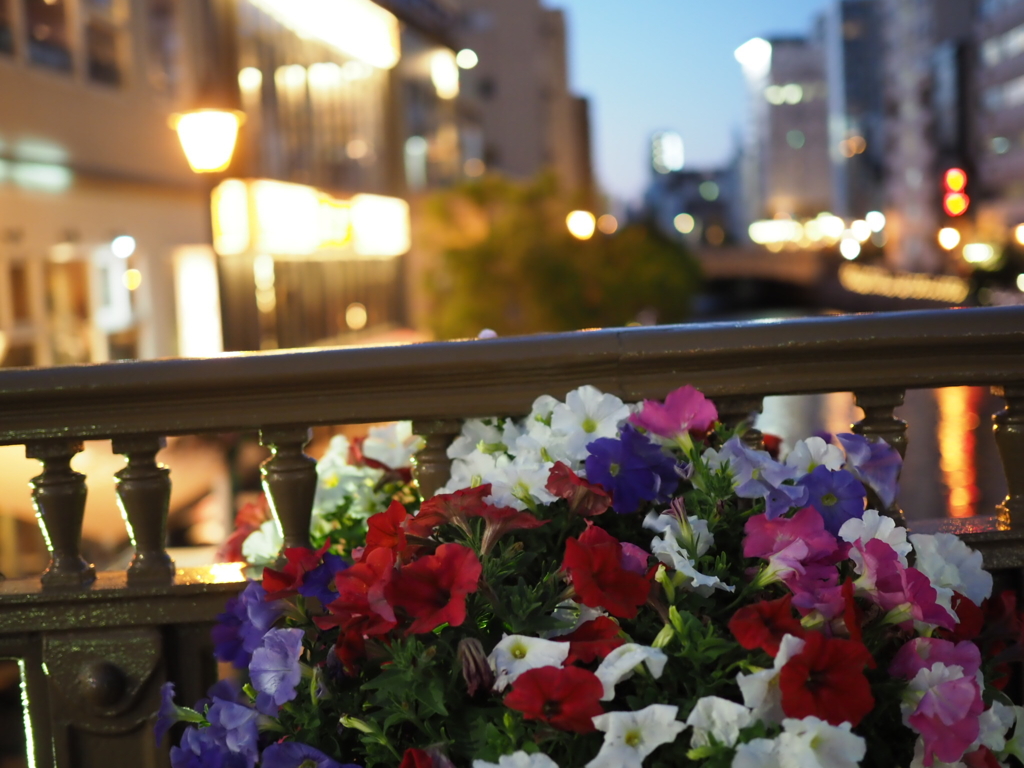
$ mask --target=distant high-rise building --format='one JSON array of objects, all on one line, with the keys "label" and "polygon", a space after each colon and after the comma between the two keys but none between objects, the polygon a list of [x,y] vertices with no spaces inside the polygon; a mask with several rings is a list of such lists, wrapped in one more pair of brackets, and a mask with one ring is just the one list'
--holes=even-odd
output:
[{"label": "distant high-rise building", "polygon": [[538,0],[462,0],[464,22],[459,42],[477,53],[479,64],[463,73],[463,100],[480,124],[484,166],[517,178],[531,177],[545,169],[555,170],[564,191],[589,195],[593,188],[588,107],[587,100],[571,93],[568,82],[566,21],[563,12],[544,8]]}]

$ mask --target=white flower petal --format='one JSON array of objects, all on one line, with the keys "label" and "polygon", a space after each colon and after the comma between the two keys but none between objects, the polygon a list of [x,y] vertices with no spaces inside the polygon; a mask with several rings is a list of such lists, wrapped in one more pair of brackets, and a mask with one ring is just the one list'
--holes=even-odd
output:
[{"label": "white flower petal", "polygon": [[520,635],[506,635],[495,647],[488,657],[488,661],[496,676],[494,687],[495,691],[502,691],[523,673],[532,669],[543,667],[561,667],[570,652],[570,643],[552,641],[544,639]]},{"label": "white flower petal", "polygon": [[687,726],[676,719],[678,707],[669,705],[655,704],[634,712],[609,712],[593,718],[594,726],[606,734],[599,754],[587,764],[586,768],[619,768],[623,766],[640,766],[643,759],[661,745],[673,742]]},{"label": "white flower petal", "polygon": [[247,563],[254,566],[269,566],[275,563],[283,543],[283,539],[274,520],[268,520],[245,539],[242,545],[242,555]]},{"label": "white flower petal", "polygon": [[411,468],[413,456],[426,444],[423,438],[412,433],[412,424],[408,421],[398,421],[388,425],[371,427],[369,433],[362,446],[363,455],[392,469]]},{"label": "white flower petal", "polygon": [[850,723],[844,723],[837,727],[814,717],[808,717],[801,720],[785,719],[782,724],[784,731],[777,739],[777,748],[780,768],[855,768],[866,754],[866,741],[861,737],[852,733]]},{"label": "white flower petal", "polygon": [[811,437],[804,440],[797,441],[785,460],[785,464],[795,468],[800,476],[806,474],[821,464],[834,471],[842,467],[844,460],[843,452],[837,446],[827,443],[821,437]]},{"label": "white flower petal", "polygon": [[472,764],[472,768],[560,768],[550,757],[542,753],[529,754],[524,751],[518,751],[510,755],[502,755],[497,764],[475,759]]},{"label": "white flower petal", "polygon": [[777,744],[775,740],[759,738],[736,746],[736,751],[730,768],[779,768],[779,761],[777,751]]},{"label": "white flower petal", "polygon": [[861,542],[865,544],[873,539],[879,539],[889,545],[897,554],[902,565],[907,567],[907,556],[912,550],[912,546],[907,541],[907,530],[901,526],[897,526],[893,519],[885,515],[880,514],[877,510],[870,509],[865,511],[863,518],[852,518],[842,525],[839,531],[839,538],[849,543]]},{"label": "white flower petal", "polygon": [[633,643],[626,643],[610,652],[605,658],[595,672],[604,687],[604,693],[600,700],[607,701],[614,699],[616,685],[632,676],[637,666],[643,663],[654,679],[661,678],[667,659],[666,653],[658,649]]},{"label": "white flower petal", "polygon": [[909,538],[916,554],[915,567],[926,575],[934,585],[958,591],[979,606],[991,595],[993,583],[992,575],[983,569],[982,553],[972,549],[953,534],[939,533],[934,535],[920,534],[911,534]]},{"label": "white flower petal", "polygon": [[712,736],[719,744],[731,747],[735,745],[739,735],[739,731],[752,723],[751,712],[747,707],[719,697],[711,696],[698,700],[685,723],[694,729],[690,744],[693,748],[710,745]]}]

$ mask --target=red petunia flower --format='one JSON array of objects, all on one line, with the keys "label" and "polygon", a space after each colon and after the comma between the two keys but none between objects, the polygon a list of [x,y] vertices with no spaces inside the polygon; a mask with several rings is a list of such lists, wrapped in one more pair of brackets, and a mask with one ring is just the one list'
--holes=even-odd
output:
[{"label": "red petunia flower", "polygon": [[423,750],[415,748],[408,748],[404,753],[399,768],[433,768],[433,761],[430,755]]},{"label": "red petunia flower", "polygon": [[578,733],[587,733],[595,730],[591,718],[604,713],[599,699],[603,694],[603,685],[594,673],[577,667],[539,667],[521,674],[513,684],[512,691],[503,699],[506,706],[521,712],[527,720],[541,720],[557,728]]},{"label": "red petunia flower", "polygon": [[422,504],[420,509],[419,516],[425,516],[458,525],[469,534],[468,518],[481,515],[483,509],[489,505],[483,499],[491,493],[491,484],[484,484],[474,488],[457,490],[453,493],[436,495]]},{"label": "red petunia flower", "polygon": [[245,562],[242,552],[242,546],[245,540],[271,517],[265,498],[261,494],[259,503],[253,502],[244,504],[238,512],[234,520],[235,529],[225,542],[220,545],[216,554],[218,561],[229,562]]},{"label": "red petunia flower", "polygon": [[601,528],[588,523],[588,529],[578,538],[568,538],[562,568],[566,571],[581,602],[589,607],[603,608],[618,618],[635,618],[639,606],[645,603],[650,590],[650,582],[647,576],[632,572],[623,567],[622,546],[620,542]]},{"label": "red petunia flower", "polygon": [[395,552],[397,559],[404,561],[412,559],[421,548],[421,545],[410,542],[409,537],[424,539],[430,536],[435,526],[445,521],[439,516],[421,513],[415,516],[409,514],[400,502],[394,500],[385,511],[371,516],[367,521],[367,530],[366,543],[360,559],[364,558],[371,552],[379,548],[386,548]]},{"label": "red petunia flower", "polygon": [[588,482],[581,478],[562,462],[556,462],[550,471],[548,482],[545,487],[552,495],[568,500],[571,513],[584,517],[590,517],[602,514],[611,506],[612,500],[610,495],[599,485]]},{"label": "red petunia flower", "polygon": [[798,619],[794,617],[792,606],[793,595],[788,594],[783,597],[772,601],[764,601],[740,608],[729,621],[728,628],[743,648],[750,650],[760,647],[774,657],[778,652],[780,643],[786,634],[802,638],[805,632]]},{"label": "red petunia flower", "polygon": [[298,547],[285,549],[284,554],[287,562],[281,571],[269,568],[264,569],[262,586],[267,594],[266,600],[270,601],[295,596],[304,582],[305,575],[319,566],[322,562],[323,556],[330,544],[326,544],[317,551],[306,548]]},{"label": "red petunia flower", "polygon": [[787,717],[801,719],[812,715],[837,726],[848,721],[855,727],[874,707],[874,699],[863,671],[864,666],[875,662],[864,644],[855,641],[831,638],[815,632],[804,635],[805,647],[782,667],[779,678],[783,711]]},{"label": "red petunia flower", "polygon": [[387,588],[386,594],[390,604],[402,609],[415,620],[408,629],[409,634],[427,633],[444,623],[454,626],[462,625],[466,615],[465,601],[467,595],[477,590],[482,567],[475,553],[469,548],[459,544],[450,543],[439,546],[433,555],[422,557],[398,570]]},{"label": "red petunia flower", "polygon": [[608,617],[602,616],[584,623],[571,633],[553,638],[556,642],[570,642],[570,652],[564,663],[566,666],[579,662],[587,664],[597,660],[602,660],[612,651],[626,642],[620,635],[621,629],[619,625]]},{"label": "red petunia flower", "polygon": [[[850,639],[858,643],[862,642],[862,613],[860,609],[856,604],[854,595],[855,589],[853,580],[848,576],[842,586],[842,593],[844,604],[843,617],[843,621],[850,636]],[[870,665],[874,668],[874,662]]]},{"label": "red petunia flower", "polygon": [[548,521],[542,521],[536,518],[532,513],[525,511],[520,511],[510,507],[496,507],[487,505],[478,513],[485,521],[485,529],[481,546],[481,550],[483,554],[489,553],[499,539],[510,531],[534,529],[545,525]]}]

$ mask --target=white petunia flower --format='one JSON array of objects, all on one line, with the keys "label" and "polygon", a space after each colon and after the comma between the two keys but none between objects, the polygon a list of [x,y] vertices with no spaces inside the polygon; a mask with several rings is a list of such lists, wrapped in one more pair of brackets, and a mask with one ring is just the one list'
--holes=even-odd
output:
[{"label": "white petunia flower", "polygon": [[524,672],[541,667],[561,667],[570,652],[570,644],[566,642],[557,642],[544,639],[519,635],[506,635],[494,648],[488,657],[488,661],[496,676],[494,687],[495,691],[502,691]]},{"label": "white petunia flower", "polygon": [[388,425],[371,427],[369,433],[362,446],[363,455],[392,469],[411,468],[413,456],[426,444],[423,438],[412,433],[412,423],[408,421],[398,421]]},{"label": "white petunia flower", "polygon": [[487,419],[469,419],[465,421],[460,435],[455,438],[447,450],[447,456],[451,459],[465,458],[475,451],[489,454],[504,453],[520,434],[511,418],[503,421],[496,418]]},{"label": "white petunia flower", "polygon": [[554,433],[550,427],[540,426],[520,435],[508,450],[514,457],[535,462],[552,464],[559,461],[563,462],[571,469],[578,469],[579,462],[575,461],[569,456],[565,437]]},{"label": "white petunia flower", "polygon": [[463,457],[453,460],[449,482],[441,488],[437,490],[436,494],[450,494],[463,489],[474,488],[488,481],[485,477],[495,474],[498,462],[509,463],[510,459],[503,455],[491,455],[475,450]]},{"label": "white petunia flower", "polygon": [[559,400],[549,395],[541,395],[536,399],[532,405],[531,410],[526,420],[526,427],[528,432],[531,429],[533,424],[542,424],[550,427],[553,412],[561,404]]},{"label": "white petunia flower", "polygon": [[1007,734],[1015,721],[1015,714],[1014,707],[1005,705],[995,700],[991,707],[979,716],[979,736],[969,748],[965,750],[965,754],[972,752],[982,746],[987,747],[995,753],[1001,752],[1006,748]]},{"label": "white petunia flower", "polygon": [[915,567],[926,575],[934,585],[944,587],[959,592],[978,605],[991,595],[993,583],[992,575],[983,569],[982,554],[972,549],[953,534],[938,533],[933,535],[911,534],[909,538],[916,555]]},{"label": "white petunia flower", "polygon": [[797,470],[798,475],[804,475],[812,471],[818,466],[823,465],[828,469],[834,471],[842,467],[844,460],[843,452],[837,446],[827,443],[821,437],[811,437],[797,442],[786,458],[785,464]]},{"label": "white petunia flower", "polygon": [[542,753],[529,754],[523,751],[518,751],[512,754],[500,756],[497,764],[475,759],[472,764],[472,768],[560,768],[550,757]]},{"label": "white petunia flower", "polygon": [[717,576],[699,573],[688,551],[681,546],[679,541],[673,534],[672,529],[666,529],[662,538],[655,537],[651,543],[651,552],[663,563],[685,576],[688,580],[683,584],[683,588],[693,591],[705,597],[710,596],[715,589],[731,592],[736,588],[721,581]]},{"label": "white petunia flower", "polygon": [[675,515],[669,512],[663,513],[649,512],[643,522],[643,527],[662,535],[667,530],[671,530],[673,534],[685,548],[691,551],[698,557],[703,556],[714,544],[714,535],[710,532],[707,520],[693,516],[687,515],[686,519],[688,530],[684,530],[683,526]]},{"label": "white petunia flower", "polygon": [[801,720],[785,719],[782,724],[784,731],[777,739],[777,750],[780,768],[855,768],[866,754],[866,742],[861,736],[851,733],[851,723],[843,723],[838,727],[811,716]]},{"label": "white petunia flower", "polygon": [[586,385],[567,394],[565,404],[559,403],[553,410],[551,416],[551,426],[554,431],[566,436],[568,454],[578,461],[582,461],[588,456],[587,445],[600,438],[617,436],[620,423],[630,416],[629,408],[616,396],[602,393],[593,386]]},{"label": "white petunia flower", "polygon": [[839,530],[839,539],[852,544],[859,541],[865,544],[873,539],[878,539],[889,545],[897,554],[902,565],[907,567],[907,555],[914,549],[907,541],[907,530],[901,526],[897,526],[893,519],[872,509],[864,511],[863,519],[853,518],[846,521]]},{"label": "white petunia flower", "polygon": [[242,545],[242,554],[246,562],[253,566],[269,566],[274,565],[283,544],[283,538],[274,520],[268,520],[246,538]]},{"label": "white petunia flower", "polygon": [[605,732],[604,742],[597,756],[587,764],[585,768],[640,768],[644,759],[659,746],[673,742],[686,725],[676,720],[679,707],[661,704],[655,704],[634,712],[612,712],[593,717],[593,724],[597,729]]},{"label": "white petunia flower", "polygon": [[750,710],[743,705],[715,696],[698,699],[685,724],[692,727],[691,747],[695,748],[710,745],[712,736],[718,744],[730,747],[734,747],[738,739],[740,730],[748,726],[753,722]]},{"label": "white petunia flower", "polygon": [[736,751],[730,768],[779,768],[779,761],[777,751],[777,744],[775,740],[762,738],[758,738],[736,746]]},{"label": "white petunia flower", "polygon": [[595,672],[604,687],[604,693],[600,700],[607,701],[614,699],[616,685],[632,676],[638,666],[642,663],[646,665],[648,671],[655,680],[661,677],[667,660],[666,654],[659,649],[632,643],[627,643],[611,651],[605,658]]},{"label": "white petunia flower", "polygon": [[1024,708],[1017,706],[1013,706],[1015,718],[1016,726],[1012,737],[1007,739],[1005,746],[998,756],[1001,761],[1005,761],[1008,756],[1015,756],[1019,761],[1024,761]]},{"label": "white petunia flower", "polygon": [[554,502],[557,498],[546,489],[550,473],[550,465],[523,457],[518,457],[511,462],[504,457],[499,457],[496,461],[494,470],[484,475],[483,482],[492,484],[491,494],[484,500],[493,505],[511,507],[520,510],[540,504],[549,504]]},{"label": "white petunia flower", "polygon": [[779,676],[785,664],[804,649],[806,643],[803,639],[787,634],[782,639],[772,668],[762,670],[748,675],[741,673],[737,673],[737,683],[743,696],[745,705],[752,710],[754,719],[773,724],[780,723],[784,717],[782,706]]}]

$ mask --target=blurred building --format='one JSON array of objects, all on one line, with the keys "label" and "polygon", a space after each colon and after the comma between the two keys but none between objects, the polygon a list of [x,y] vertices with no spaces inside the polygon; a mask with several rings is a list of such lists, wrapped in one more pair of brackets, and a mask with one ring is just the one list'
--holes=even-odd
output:
[{"label": "blurred building", "polygon": [[824,17],[829,116],[829,152],[832,162],[833,212],[847,219],[862,219],[870,211],[881,210],[884,204],[885,128],[885,55],[881,0],[840,0],[830,6]]},{"label": "blurred building", "polygon": [[461,44],[477,53],[480,64],[463,73],[463,100],[466,110],[478,120],[480,133],[470,139],[478,143],[466,149],[471,175],[489,169],[514,177],[529,178],[546,169],[554,170],[564,191],[589,197],[593,191],[588,101],[569,90],[566,23],[563,12],[544,8],[538,0],[461,0],[463,22],[459,38]]},{"label": "blurred building", "polygon": [[[410,245],[406,189],[447,183],[463,174],[457,106],[458,74],[451,42],[457,10],[445,0],[327,0],[299,5],[282,0],[0,0],[0,226],[0,337],[4,365],[36,365],[306,344],[400,325],[404,316],[400,259]],[[192,173],[168,121],[173,114],[203,106],[236,108],[246,117],[230,167],[217,175]],[[215,135],[206,131],[199,137],[210,146]],[[212,222],[218,252],[210,250]]]},{"label": "blurred building", "polygon": [[750,120],[744,149],[743,185],[748,220],[783,216],[806,217],[831,209],[833,198],[831,163],[829,151],[829,108],[823,31],[819,29],[812,38],[755,38],[736,51],[744,71],[751,103]]}]

